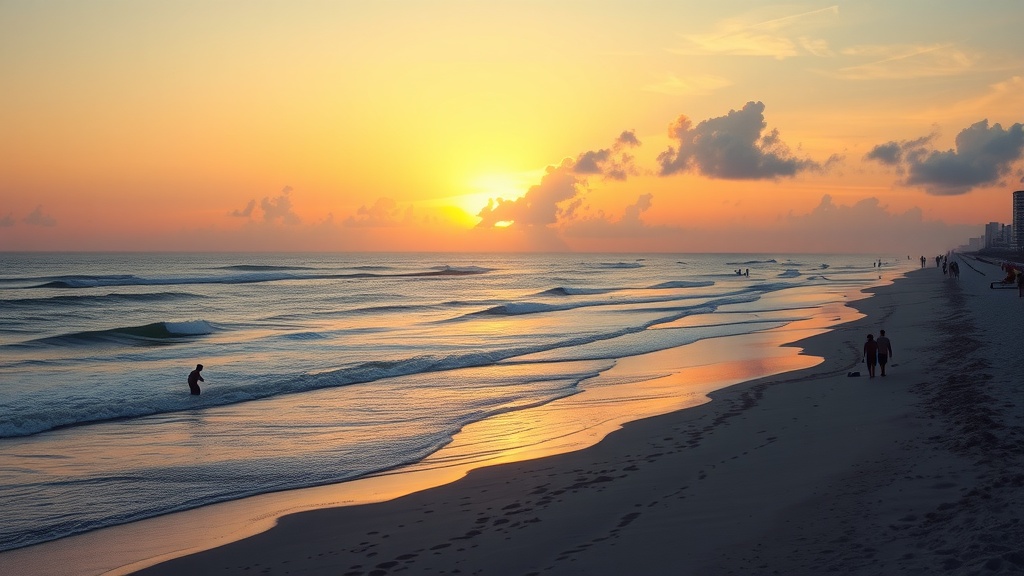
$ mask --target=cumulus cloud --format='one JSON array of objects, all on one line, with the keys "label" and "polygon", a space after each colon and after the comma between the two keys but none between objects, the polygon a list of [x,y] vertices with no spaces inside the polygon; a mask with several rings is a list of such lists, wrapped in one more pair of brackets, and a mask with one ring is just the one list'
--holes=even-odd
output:
[{"label": "cumulus cloud", "polygon": [[285,186],[282,190],[280,195],[275,198],[264,197],[261,201],[260,205],[263,212],[264,221],[270,223],[279,221],[285,224],[291,225],[295,225],[301,222],[300,218],[294,213],[292,203],[289,195],[293,189],[289,186]]},{"label": "cumulus cloud", "polygon": [[799,172],[809,170],[821,170],[823,166],[813,161],[792,156],[787,145],[782,141],[776,129],[765,134],[766,126],[763,113],[766,106],[760,102],[749,102],[740,110],[732,110],[725,116],[704,120],[695,126],[687,116],[681,114],[669,128],[669,136],[678,142],[678,147],[671,146],[658,156],[662,176],[683,172],[695,171],[707,176],[725,179],[771,179],[794,176]]},{"label": "cumulus cloud", "polygon": [[412,206],[408,207],[404,210],[400,208],[395,200],[390,198],[378,198],[372,206],[361,205],[356,214],[347,218],[343,224],[347,227],[393,227],[405,225],[409,222],[412,216]]},{"label": "cumulus cloud", "polygon": [[902,160],[903,148],[901,144],[896,142],[891,142],[879,145],[874,147],[869,153],[865,155],[865,159],[871,160],[875,160],[889,166],[898,166]]},{"label": "cumulus cloud", "polygon": [[617,139],[615,143],[619,145],[630,146],[640,146],[641,143],[635,134],[635,131],[632,130],[628,131],[623,131]]},{"label": "cumulus cloud", "polygon": [[641,216],[653,206],[653,194],[647,193],[638,197],[635,203],[626,207],[621,218],[616,220],[607,216],[603,212],[594,217],[581,219],[572,223],[565,231],[567,237],[599,239],[635,239],[661,237],[679,233],[680,229],[671,227],[650,226],[644,223]]},{"label": "cumulus cloud", "polygon": [[781,245],[807,246],[807,238],[814,238],[814,249],[820,252],[876,252],[886,254],[905,252],[917,256],[945,250],[962,242],[976,232],[975,227],[967,225],[953,226],[937,221],[925,221],[922,209],[916,207],[900,212],[892,212],[875,197],[864,198],[850,205],[837,204],[831,196],[826,194],[811,212],[799,215],[789,214],[780,219],[783,225],[772,233],[772,241]]},{"label": "cumulus cloud", "polygon": [[56,226],[57,222],[54,218],[43,213],[41,206],[38,206],[22,220],[23,223],[34,226],[49,227]]},{"label": "cumulus cloud", "polygon": [[620,180],[626,180],[629,175],[638,175],[639,171],[635,165],[635,158],[625,150],[642,145],[637,138],[634,131],[623,131],[611,148],[585,152],[580,154],[575,161],[574,170],[577,174],[596,175],[602,175],[605,179]]},{"label": "cumulus cloud", "polygon": [[[293,190],[291,186],[285,186],[278,197],[265,197],[258,203],[262,214],[263,222],[270,224],[279,222],[289,225],[299,225],[302,221],[295,212],[290,195]],[[233,217],[252,219],[257,205],[256,199],[250,199],[243,209],[232,210],[229,214]]]},{"label": "cumulus cloud", "polygon": [[[558,166],[549,166],[539,184],[532,186],[525,195],[515,200],[491,199],[488,203],[477,215],[481,219],[477,227],[492,227],[499,224],[510,224],[520,227],[544,227],[556,223],[560,217],[570,217],[579,205],[577,196],[585,190],[584,181],[575,171],[575,162],[571,159],[566,159]],[[563,203],[574,199],[578,201],[563,205]]]},{"label": "cumulus cloud", "polygon": [[988,120],[982,120],[961,131],[955,139],[956,148],[944,151],[930,149],[929,145],[934,136],[899,142],[892,141],[876,146],[866,155],[866,159],[875,160],[897,169],[899,174],[905,175],[904,185],[923,187],[927,193],[934,195],[957,195],[969,192],[976,187],[995,184],[1012,173],[1014,163],[1024,157],[1024,125],[1018,123],[1005,130],[999,123],[989,126]]},{"label": "cumulus cloud", "polygon": [[231,212],[231,216],[236,217],[247,218],[251,218],[251,217],[256,205],[255,199],[251,199],[247,204],[245,208],[241,210],[236,209]]},{"label": "cumulus cloud", "polygon": [[539,184],[530,187],[524,196],[511,200],[500,198],[489,200],[487,205],[477,215],[481,220],[476,227],[483,228],[502,226],[538,230],[573,218],[583,203],[583,196],[587,190],[587,177],[600,175],[603,179],[622,180],[640,173],[629,150],[642,145],[633,130],[621,132],[610,148],[587,151],[579,154],[576,159],[566,158],[557,166],[548,166]]}]

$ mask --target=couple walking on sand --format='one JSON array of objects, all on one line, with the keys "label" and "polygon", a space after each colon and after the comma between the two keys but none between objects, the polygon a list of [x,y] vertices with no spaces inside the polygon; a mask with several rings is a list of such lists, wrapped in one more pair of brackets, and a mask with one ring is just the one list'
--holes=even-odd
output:
[{"label": "couple walking on sand", "polygon": [[868,368],[869,377],[874,379],[876,363],[881,366],[881,376],[885,376],[885,368],[889,357],[893,355],[890,341],[885,335],[885,331],[881,329],[879,337],[876,341],[872,334],[868,334],[863,350],[863,356]]}]

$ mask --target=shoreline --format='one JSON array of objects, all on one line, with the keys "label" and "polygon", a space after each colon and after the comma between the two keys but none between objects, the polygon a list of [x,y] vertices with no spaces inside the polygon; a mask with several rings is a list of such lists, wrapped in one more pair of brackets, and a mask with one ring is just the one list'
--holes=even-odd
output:
[{"label": "shoreline", "polygon": [[[453,483],[377,504],[326,509],[285,516],[271,530],[240,541],[143,569],[139,574],[220,573],[250,569],[270,573],[334,574],[443,573],[485,571],[489,574],[748,573],[837,570],[846,573],[929,573],[979,570],[1008,574],[1024,570],[1024,556],[1014,547],[1024,540],[1024,524],[1014,515],[1022,501],[1024,475],[1019,474],[1020,395],[1000,394],[1001,405],[977,387],[978,379],[955,370],[967,331],[973,367],[991,372],[984,381],[1010,383],[1023,362],[1019,355],[998,366],[984,360],[991,337],[970,326],[969,297],[993,297],[953,284],[927,268],[872,291],[874,296],[851,304],[867,316],[792,345],[827,360],[818,366],[748,382],[712,393],[711,403],[627,424],[591,448],[550,457],[482,468]],[[846,373],[857,368],[862,335],[884,325],[894,342],[895,352],[887,378],[848,378]]]},{"label": "shoreline", "polygon": [[[827,478],[858,468],[851,460],[862,460],[883,444],[876,432],[887,429],[894,439],[907,434],[891,421],[920,420],[921,393],[897,387],[879,388],[877,384],[919,379],[930,368],[902,350],[925,350],[940,338],[921,338],[922,321],[940,322],[938,284],[930,270],[915,271],[891,284],[868,290],[873,296],[844,303],[847,310],[868,316],[828,328],[827,332],[784,345],[826,360],[819,365],[735,384],[711,393],[709,403],[627,423],[589,449],[475,469],[466,477],[445,479],[450,483],[383,502],[409,490],[398,473],[389,489],[386,477],[369,478],[374,504],[350,505],[343,495],[328,495],[319,506],[340,506],[309,511],[308,497],[294,497],[294,508],[278,505],[277,512],[300,511],[280,518],[277,527],[260,533],[276,519],[262,516],[263,527],[255,528],[248,514],[244,526],[224,524],[223,504],[209,507],[209,515],[185,512],[192,523],[170,526],[209,537],[208,544],[189,556],[186,548],[163,556],[155,546],[148,559],[113,570],[75,563],[76,571],[58,564],[69,559],[57,542],[45,544],[55,570],[44,570],[45,562],[18,562],[17,550],[0,555],[0,567],[32,566],[45,572],[127,574],[134,568],[150,574],[205,573],[259,569],[266,573],[380,574],[407,569],[418,572],[483,569],[490,573],[524,574],[530,570],[588,574],[672,570],[679,573],[721,572],[726,564],[707,561],[710,549],[725,550],[746,573],[762,571],[740,561],[735,545],[757,541],[757,535],[780,534],[778,522],[768,520],[808,505],[799,498]],[[866,324],[874,324],[884,319],[897,349],[891,379],[846,379],[846,368],[854,366]],[[87,534],[79,545],[102,549],[141,536],[128,525]],[[859,436],[835,435],[838,421],[873,432],[866,447]],[[807,567],[807,535],[798,537],[805,562],[794,565],[792,554],[776,564],[790,568]],[[524,549],[534,555],[547,550],[548,564],[522,565]],[[883,397],[871,398],[847,384],[871,384]],[[760,483],[733,477],[743,467],[764,477]],[[813,475],[795,473],[810,458],[821,465]],[[611,569],[619,555],[643,560]],[[643,504],[645,497],[667,491],[672,494]],[[709,533],[707,521],[725,531],[730,534]],[[603,526],[605,531],[586,542],[585,535]],[[565,550],[554,554],[552,545],[565,541]],[[291,492],[329,490],[342,484]],[[779,466],[790,471],[779,484]],[[783,550],[793,546],[788,540],[775,543]],[[912,513],[900,518],[910,530]],[[908,310],[907,297],[922,301]],[[918,281],[928,282],[926,292],[914,285]],[[162,557],[168,562],[143,569]],[[947,495],[956,485],[937,490]],[[916,389],[928,383],[904,383]],[[778,416],[785,410],[792,422]],[[276,499],[289,493],[264,495]],[[811,513],[803,519],[821,520]],[[636,493],[624,500],[623,491]]]},{"label": "shoreline", "polygon": [[[207,550],[263,532],[273,526],[279,517],[303,511],[380,502],[454,482],[473,470],[505,462],[527,460],[584,449],[597,443],[625,423],[685,409],[711,401],[710,392],[748,382],[764,375],[785,372],[819,363],[822,359],[804,355],[791,343],[808,335],[817,334],[861,315],[848,305],[850,299],[869,297],[859,288],[837,293],[837,300],[823,305],[812,317],[760,332],[720,337],[624,359],[609,371],[583,388],[582,392],[543,405],[473,423],[460,431],[449,445],[421,461],[346,482],[262,494],[155,517],[0,553],[0,570],[73,576],[81,574],[122,574],[166,560]],[[512,430],[519,436],[511,449],[493,440]],[[554,423],[556,430],[544,431],[544,419]],[[524,440],[519,431],[529,429],[531,436]],[[564,414],[571,414],[572,425],[567,427]]]}]

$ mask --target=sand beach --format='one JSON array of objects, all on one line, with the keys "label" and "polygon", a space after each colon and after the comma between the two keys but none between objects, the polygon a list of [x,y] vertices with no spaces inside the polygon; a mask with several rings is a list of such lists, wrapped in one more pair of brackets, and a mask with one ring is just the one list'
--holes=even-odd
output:
[{"label": "sand beach", "polygon": [[[795,345],[826,360],[814,367],[742,384],[714,393],[709,404],[631,423],[587,450],[476,470],[457,482],[383,503],[312,511],[285,517],[271,530],[221,547],[166,562],[138,572],[145,575],[250,573],[273,574],[751,574],[836,573],[851,574],[1018,573],[1024,571],[1024,421],[1024,347],[1020,330],[1024,304],[1014,291],[989,289],[998,268],[968,259],[958,282],[944,277],[936,267],[918,270],[852,305],[866,316]],[[887,376],[870,379],[858,357],[865,335],[883,328],[895,347]]]}]

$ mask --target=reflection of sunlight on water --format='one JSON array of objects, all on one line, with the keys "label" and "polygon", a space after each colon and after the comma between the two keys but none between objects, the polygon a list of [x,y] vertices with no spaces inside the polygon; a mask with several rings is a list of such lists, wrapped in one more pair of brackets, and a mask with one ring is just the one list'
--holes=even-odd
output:
[{"label": "reflection of sunlight on water", "polygon": [[[42,568],[34,563],[45,557],[47,566],[68,565],[83,571],[125,574],[160,561],[214,547],[267,530],[284,514],[325,507],[381,502],[457,480],[474,468],[568,452],[594,445],[624,423],[705,403],[709,392],[740,382],[817,365],[821,359],[800,354],[800,348],[782,345],[821,333],[833,325],[860,317],[859,313],[844,306],[845,296],[837,294],[835,299],[814,302],[791,299],[754,311],[742,304],[721,311],[735,313],[741,322],[760,315],[773,320],[788,319],[795,308],[811,307],[814,316],[770,331],[704,340],[686,346],[620,359],[615,366],[579,384],[580,393],[531,408],[508,412],[466,426],[449,444],[419,463],[348,482],[256,496],[88,533],[34,547],[32,554],[17,549],[4,554],[10,564]],[[287,418],[292,409],[308,421],[310,411],[322,406],[324,418],[340,408],[336,402],[313,402],[318,395],[375,393],[374,388],[356,386],[294,398],[295,402],[266,402],[265,408],[274,412],[274,419]],[[502,379],[502,372],[534,372],[543,379],[546,370],[557,370],[537,363],[500,365],[448,373],[470,381]],[[177,447],[189,442],[188,433],[180,428],[151,445],[150,457],[175,459],[183,456]],[[408,379],[418,395],[444,406],[444,388],[430,389],[437,374]],[[314,426],[306,438],[291,437],[293,442],[358,444],[359,426],[344,431],[344,438],[326,438]],[[252,406],[237,415],[230,406],[216,412],[219,418],[253,418]],[[682,319],[671,327],[699,326],[703,318],[695,316]],[[223,457],[244,453],[217,447]],[[203,423],[182,423],[186,429]],[[581,370],[592,367],[581,362]],[[261,441],[273,444],[270,437]]]},{"label": "reflection of sunlight on water", "polygon": [[503,414],[466,426],[450,444],[421,462],[410,466],[411,470],[468,465],[472,467],[534,458],[577,450],[593,445],[624,423],[705,403],[709,392],[737,383],[769,375],[811,367],[821,362],[818,358],[799,355],[799,348],[779,347],[784,343],[816,334],[819,330],[808,327],[801,331],[768,332],[701,341],[691,345],[623,359],[612,369],[581,384],[582,393],[529,409]]}]

